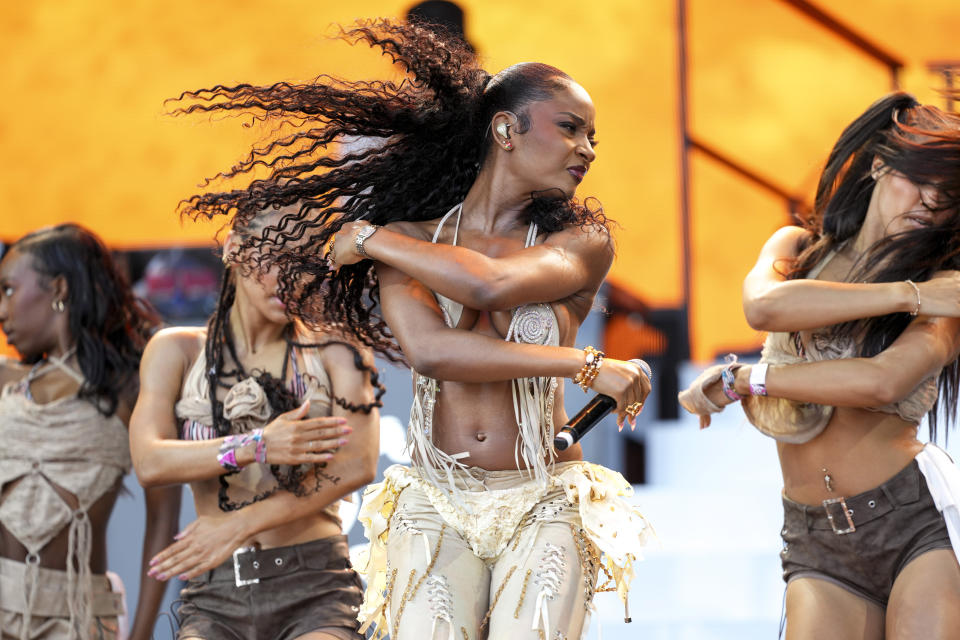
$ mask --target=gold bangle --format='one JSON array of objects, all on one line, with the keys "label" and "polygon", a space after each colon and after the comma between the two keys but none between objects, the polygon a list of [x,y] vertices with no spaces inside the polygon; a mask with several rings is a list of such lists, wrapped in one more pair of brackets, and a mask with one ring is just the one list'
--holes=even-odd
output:
[{"label": "gold bangle", "polygon": [[918,285],[911,280],[908,279],[904,281],[913,288],[916,295],[916,306],[914,310],[909,315],[916,317],[920,312],[921,308],[920,291]]},{"label": "gold bangle", "polygon": [[598,350],[591,346],[587,346],[584,350],[586,355],[585,363],[581,369],[573,379],[574,383],[578,385],[583,391],[587,391],[591,386],[599,371],[599,369],[605,356],[603,352]]}]

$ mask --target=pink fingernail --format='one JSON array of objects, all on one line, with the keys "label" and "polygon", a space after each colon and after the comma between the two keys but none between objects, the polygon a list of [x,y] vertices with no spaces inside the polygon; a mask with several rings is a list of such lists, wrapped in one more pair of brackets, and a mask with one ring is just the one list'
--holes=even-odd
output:
[{"label": "pink fingernail", "polygon": [[149,561],[149,566],[151,566],[151,567],[155,565],[159,562],[159,560],[155,558],[154,558]]},{"label": "pink fingernail", "polygon": [[178,532],[174,537],[175,540],[179,540],[185,536],[184,532]]},{"label": "pink fingernail", "polygon": [[618,432],[622,432],[623,426],[623,422],[618,422]]},{"label": "pink fingernail", "polygon": [[167,575],[162,573],[155,576],[153,577],[159,581],[166,581],[167,579]]},{"label": "pink fingernail", "polygon": [[187,574],[180,574],[182,575],[178,576],[178,579],[182,581],[186,581],[187,579]]},{"label": "pink fingernail", "polygon": [[156,578],[157,572],[156,568],[151,570],[146,574],[150,577],[155,578]]},{"label": "pink fingernail", "polygon": [[341,433],[347,434],[352,432],[352,429],[348,424],[341,429]]},{"label": "pink fingernail", "polygon": [[343,438],[338,440],[338,445],[343,445],[347,444],[348,440]]}]

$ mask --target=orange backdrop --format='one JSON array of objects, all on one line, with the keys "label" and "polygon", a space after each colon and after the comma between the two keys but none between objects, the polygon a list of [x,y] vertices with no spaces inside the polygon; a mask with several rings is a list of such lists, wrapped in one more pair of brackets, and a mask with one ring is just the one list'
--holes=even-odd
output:
[{"label": "orange backdrop", "polygon": [[[200,180],[235,161],[259,134],[238,121],[166,116],[163,101],[186,89],[222,83],[305,79],[326,72],[355,78],[393,74],[391,66],[368,50],[330,39],[335,23],[347,23],[358,17],[401,16],[411,3],[371,0],[338,3],[301,0],[224,0],[151,2],[146,0],[36,0],[0,6],[0,79],[5,92],[0,107],[0,146],[5,168],[0,176],[1,238],[10,240],[43,225],[70,219],[89,226],[117,249],[209,244],[215,227],[179,221],[173,213],[177,200],[193,192]],[[768,183],[764,186],[696,148],[689,154],[690,306],[692,356],[703,360],[726,348],[754,348],[760,340],[743,322],[738,288],[764,237],[788,219],[786,202],[769,187],[808,198],[819,164],[841,127],[892,84],[888,68],[785,0],[687,0],[686,35],[690,136]],[[598,107],[599,159],[580,192],[600,196],[609,215],[619,221],[618,257],[609,278],[654,307],[678,307],[684,303],[684,242],[681,217],[678,20],[677,0],[603,0],[588,6],[572,0],[459,0],[466,11],[467,33],[491,72],[521,60],[541,60],[567,70],[591,92]],[[843,3],[814,3],[837,20],[903,60],[899,85],[934,103],[942,80],[927,69],[927,62],[960,57],[955,45],[960,19],[955,0],[853,0]]]}]

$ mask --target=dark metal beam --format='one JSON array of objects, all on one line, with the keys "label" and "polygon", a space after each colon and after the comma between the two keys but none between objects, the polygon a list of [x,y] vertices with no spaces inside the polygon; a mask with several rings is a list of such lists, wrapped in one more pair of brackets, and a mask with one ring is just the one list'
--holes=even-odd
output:
[{"label": "dark metal beam", "polygon": [[810,205],[801,197],[791,193],[783,188],[700,140],[692,137],[689,140],[689,147],[696,149],[714,161],[753,183],[781,198],[787,202],[792,213],[804,209],[809,210]]},{"label": "dark metal beam", "polygon": [[683,322],[686,328],[687,336],[686,348],[679,357],[685,359],[690,358],[692,340],[690,323],[692,291],[692,274],[691,245],[692,241],[690,211],[689,137],[688,91],[687,24],[687,0],[676,0],[678,84],[678,111],[680,146],[679,168],[680,178],[680,212],[681,218],[682,268]]},{"label": "dark metal beam", "polygon": [[881,62],[887,66],[891,74],[891,88],[895,90],[899,88],[899,71],[906,65],[903,60],[891,52],[886,50],[830,15],[808,0],[779,0],[790,6],[859,49],[869,56]]}]

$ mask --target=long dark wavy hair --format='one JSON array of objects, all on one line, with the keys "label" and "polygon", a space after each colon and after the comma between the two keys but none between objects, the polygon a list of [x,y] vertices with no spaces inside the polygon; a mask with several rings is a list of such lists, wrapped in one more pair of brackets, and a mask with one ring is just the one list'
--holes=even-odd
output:
[{"label": "long dark wavy hair", "polygon": [[[369,414],[375,408],[382,406],[382,397],[386,390],[380,381],[376,367],[367,364],[356,346],[340,337],[344,332],[339,327],[327,325],[317,335],[323,338],[319,341],[302,342],[297,340],[303,335],[292,320],[283,333],[287,346],[279,377],[258,369],[247,371],[240,361],[229,321],[230,313],[236,298],[236,278],[241,277],[259,277],[256,259],[251,263],[251,254],[258,250],[249,248],[227,257],[217,305],[209,320],[204,352],[211,407],[212,426],[218,437],[226,436],[234,431],[230,421],[224,415],[224,405],[217,392],[220,388],[226,390],[243,379],[254,378],[264,391],[271,410],[268,422],[300,405],[303,399],[285,376],[290,367],[294,348],[314,351],[333,344],[343,345],[353,352],[355,368],[367,373],[376,394],[372,402],[358,405],[334,394],[332,389],[326,389],[332,401],[347,410]],[[268,489],[246,501],[230,499],[228,474],[219,476],[218,504],[223,511],[236,510],[270,496],[280,489],[302,496],[316,491],[321,487],[319,469],[325,467],[326,463],[315,465],[270,465],[271,471],[277,483],[276,487]],[[235,220],[232,231],[242,238],[257,234],[262,228],[265,218],[257,217],[247,221]],[[311,486],[307,479],[312,469],[315,481]],[[313,357],[306,352],[303,357]]]},{"label": "long dark wavy hair", "polygon": [[[110,416],[116,412],[121,395],[130,393],[135,397],[136,387],[130,384],[136,381],[141,356],[147,340],[160,323],[159,317],[148,303],[133,294],[127,278],[115,264],[110,253],[99,238],[90,231],[76,224],[66,223],[30,232],[10,246],[32,257],[34,268],[46,282],[62,276],[67,284],[66,309],[70,334],[75,341],[77,359],[85,380],[77,395],[92,402],[103,415]],[[29,363],[40,361],[44,354],[33,354],[24,359]]]},{"label": "long dark wavy hair", "polygon": [[[402,360],[397,346],[378,311],[379,291],[370,260],[331,272],[322,256],[332,236],[346,222],[364,219],[376,224],[437,219],[462,200],[475,180],[491,147],[490,123],[495,112],[511,111],[519,116],[513,132],[521,135],[530,128],[525,106],[546,99],[572,81],[555,67],[538,63],[519,63],[492,76],[480,67],[474,54],[461,40],[415,24],[363,20],[339,36],[352,44],[362,42],[379,50],[406,73],[403,81],[346,81],[323,75],[304,85],[282,82],[267,86],[220,86],[182,93],[174,113],[235,112],[275,125],[279,134],[251,151],[242,161],[211,179],[228,181],[264,172],[269,175],[242,188],[197,194],[181,203],[181,215],[211,218],[233,214],[243,221],[265,210],[298,204],[300,212],[288,215],[248,242],[280,266],[281,295],[293,312],[311,323],[323,318],[344,325],[362,342],[394,361]],[[591,198],[582,203],[551,192],[532,194],[523,220],[536,223],[542,232],[553,232],[572,224],[608,227],[600,204]],[[338,155],[328,151],[329,144],[346,141]]]},{"label": "long dark wavy hair", "polygon": [[[898,172],[919,186],[935,186],[938,195],[936,202],[923,203],[925,207],[940,214],[930,226],[888,235],[879,240],[858,260],[848,279],[854,282],[924,281],[930,279],[936,271],[960,268],[960,117],[917,102],[915,97],[898,91],[878,100],[844,130],[830,154],[818,185],[813,216],[804,225],[813,233],[799,256],[785,265],[788,278],[802,278],[832,251],[857,234],[865,219],[875,183],[872,173],[873,160],[878,157],[885,165],[882,170]],[[859,346],[859,356],[875,356],[900,335],[913,318],[907,313],[895,313],[841,324],[830,328],[834,338],[854,340]],[[929,414],[931,437],[935,439],[941,411],[946,410],[946,425],[951,426],[955,422],[960,375],[955,360],[945,367],[939,376],[940,402]]]}]

